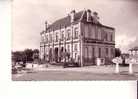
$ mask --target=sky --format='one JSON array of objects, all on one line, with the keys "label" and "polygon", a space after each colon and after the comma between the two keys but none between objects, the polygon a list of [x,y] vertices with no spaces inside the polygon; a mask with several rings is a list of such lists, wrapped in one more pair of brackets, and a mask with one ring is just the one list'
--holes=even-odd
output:
[{"label": "sky", "polygon": [[138,0],[13,0],[12,3],[12,50],[15,51],[19,50],[23,50],[27,48],[31,48],[33,49],[38,48],[39,50],[40,38],[40,32],[45,29],[44,28],[44,24],[46,20],[50,24],[58,19],[67,16],[74,8],[77,12],[86,9],[91,9],[93,13],[93,11],[97,11],[100,18],[100,22],[105,25],[113,27],[116,29],[115,36],[116,47],[121,48],[122,52],[126,52],[131,48],[135,46],[138,46]]}]

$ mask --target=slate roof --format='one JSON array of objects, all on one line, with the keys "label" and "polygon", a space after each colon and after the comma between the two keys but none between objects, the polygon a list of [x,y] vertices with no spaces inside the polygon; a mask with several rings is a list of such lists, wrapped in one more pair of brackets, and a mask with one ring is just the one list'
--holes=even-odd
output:
[{"label": "slate roof", "polygon": [[[69,15],[56,21],[50,25],[49,24],[48,31],[55,30],[59,29],[66,26],[66,27],[70,25],[71,25],[71,17]],[[80,19],[83,13],[83,11],[79,11],[81,12],[75,13],[74,20],[74,24],[78,22],[79,22]]]},{"label": "slate roof", "polygon": [[[50,25],[48,26],[47,31],[49,32],[50,31],[57,30],[61,28],[66,27],[70,25],[71,25],[71,18],[69,14],[68,16],[65,17],[58,20],[57,20]],[[75,24],[79,22],[80,21],[86,23],[87,22],[88,24],[87,19],[87,14],[86,10],[82,10],[82,11],[75,13],[74,18],[74,22],[72,24]],[[96,23],[99,25],[107,28],[114,29],[114,28],[103,25],[99,22],[100,23]],[[93,17],[91,17],[91,22],[88,23],[92,23],[95,24],[93,21]]]}]

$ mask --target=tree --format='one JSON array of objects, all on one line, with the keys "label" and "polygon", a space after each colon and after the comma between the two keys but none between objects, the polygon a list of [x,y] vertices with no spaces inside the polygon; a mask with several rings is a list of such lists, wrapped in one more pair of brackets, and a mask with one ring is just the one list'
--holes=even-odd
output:
[{"label": "tree", "polygon": [[33,50],[31,49],[25,49],[24,52],[24,56],[25,54],[26,61],[33,61]]},{"label": "tree", "polygon": [[34,49],[33,52],[33,59],[39,59],[39,50],[38,49]]},{"label": "tree", "polygon": [[16,52],[12,52],[12,61],[17,62],[23,61],[22,60],[22,55],[23,55],[22,51],[14,51]]},{"label": "tree", "polygon": [[121,50],[119,48],[115,48],[115,57],[117,57],[121,56]]},{"label": "tree", "polygon": [[31,62],[35,59],[39,59],[39,50],[37,49],[31,50],[33,49],[26,49],[23,51],[18,51],[12,52],[12,61],[16,63],[17,62],[22,62],[20,61],[24,62],[22,63]]},{"label": "tree", "polygon": [[38,49],[34,49],[33,52],[34,53],[39,53],[39,50]]}]

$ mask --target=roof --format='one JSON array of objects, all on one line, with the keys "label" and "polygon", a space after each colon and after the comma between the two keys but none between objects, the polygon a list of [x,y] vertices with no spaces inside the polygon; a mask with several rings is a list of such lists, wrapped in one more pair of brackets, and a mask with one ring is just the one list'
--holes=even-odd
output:
[{"label": "roof", "polygon": [[110,29],[115,30],[115,28],[104,25],[101,25],[104,27]]},{"label": "roof", "polygon": [[138,46],[135,47],[130,49],[129,51],[138,51]]},{"label": "roof", "polygon": [[[70,25],[71,25],[71,17],[70,15],[69,15],[65,17],[58,20],[57,20],[50,25],[48,26],[47,31],[51,31],[60,29],[61,28],[66,27]],[[98,23],[94,23],[92,15],[90,19],[92,21],[88,22],[87,21],[87,14],[86,10],[82,10],[82,11],[75,13],[74,18],[74,22],[72,24],[75,24],[79,22],[80,21],[84,23],[90,23],[97,24],[104,27],[112,29],[114,29],[114,28],[103,25],[99,22]]]},{"label": "roof", "polygon": [[[60,28],[69,26],[70,24],[71,26],[71,17],[69,15],[56,21],[50,25],[49,24],[48,31],[60,29]],[[83,11],[79,11],[81,12],[75,13],[74,20],[74,24],[78,22],[80,19],[83,13]]]}]

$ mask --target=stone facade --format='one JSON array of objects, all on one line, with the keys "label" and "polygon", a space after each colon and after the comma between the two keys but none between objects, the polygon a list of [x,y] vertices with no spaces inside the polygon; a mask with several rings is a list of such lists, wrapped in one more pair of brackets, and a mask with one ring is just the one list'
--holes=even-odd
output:
[{"label": "stone facade", "polygon": [[45,26],[45,30],[40,33],[41,34],[40,51],[40,58],[49,62],[59,62],[72,61],[77,63],[81,65],[79,66],[91,65],[95,64],[97,58],[100,58],[106,61],[106,60],[110,61],[113,57],[114,59],[115,41],[115,29],[111,27],[106,26],[100,23],[99,20],[98,14],[97,12],[93,12],[93,13],[88,9],[89,10],[84,10],[76,13],[74,9],[68,16],[58,20],[48,26],[46,21]]}]

